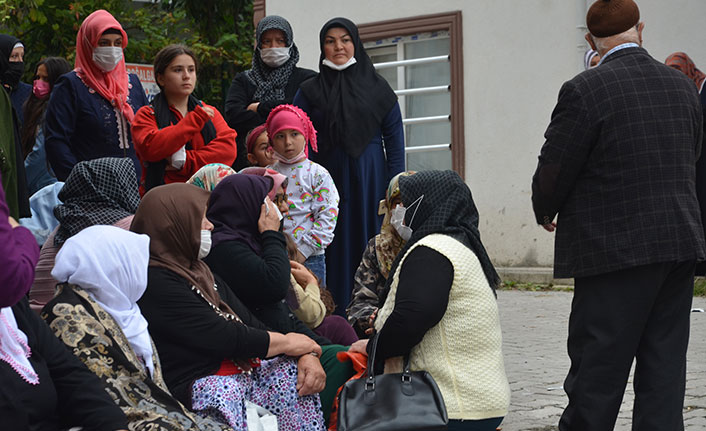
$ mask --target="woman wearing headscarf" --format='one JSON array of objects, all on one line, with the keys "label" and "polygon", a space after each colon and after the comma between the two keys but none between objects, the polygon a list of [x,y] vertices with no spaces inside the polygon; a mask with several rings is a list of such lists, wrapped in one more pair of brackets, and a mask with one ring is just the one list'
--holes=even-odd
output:
[{"label": "woman wearing headscarf", "polygon": [[76,162],[104,157],[129,157],[139,178],[141,170],[132,141],[130,126],[138,109],[148,103],[144,90],[137,76],[127,73],[123,52],[128,42],[127,35],[117,20],[106,10],[97,10],[89,15],[82,23],[77,35],[75,70],[61,77],[54,88],[46,113],[45,138],[47,157],[58,180],[65,181]]},{"label": "woman wearing headscarf", "polygon": [[[410,370],[424,370],[430,373],[440,388],[448,413],[450,430],[483,430],[494,431],[508,411],[510,391],[504,368],[501,334],[495,290],[500,281],[481,241],[478,229],[479,216],[469,188],[454,171],[426,171],[398,178],[402,203],[392,210],[391,223],[406,241],[393,263],[381,299],[382,308],[378,311],[374,326],[377,333],[377,358],[384,362],[385,372],[400,370],[403,355],[410,354]],[[363,352],[371,347],[367,340],[360,340],[350,350]]]},{"label": "woman wearing headscarf", "polygon": [[[675,52],[667,57],[665,64],[681,72],[693,81],[699,93],[702,105],[704,117],[704,122],[706,125],[706,91],[704,91],[704,84],[706,81],[706,74],[698,69],[692,59],[685,52]],[[696,166],[696,190],[701,210],[701,220],[706,234],[706,157],[702,155],[698,160]],[[698,262],[696,268],[696,275],[702,275],[706,273],[706,262]]]},{"label": "woman wearing headscarf", "polygon": [[[227,177],[219,183],[211,194],[207,214],[208,219],[214,224],[213,239],[213,248],[205,260],[213,272],[217,274],[229,285],[233,292],[257,318],[272,329],[285,333],[294,332],[304,334],[316,341],[323,349],[321,364],[326,372],[326,387],[321,394],[322,408],[327,419],[337,388],[353,374],[349,364],[342,364],[335,359],[335,353],[346,349],[339,345],[333,345],[330,340],[315,333],[290,312],[286,300],[290,287],[291,268],[284,235],[280,230],[279,220],[269,228],[261,224],[263,200],[270,200],[268,195],[275,187],[271,178],[259,176],[238,174]],[[270,212],[275,213],[274,205]]]},{"label": "woman wearing headscarf", "polygon": [[24,120],[21,131],[21,142],[28,186],[30,196],[45,186],[57,182],[56,178],[50,170],[46,157],[43,127],[47,105],[53,88],[58,78],[71,70],[71,65],[62,57],[49,57],[43,59],[36,65],[35,78],[32,89],[32,93],[23,106]]},{"label": "woman wearing headscarf", "polygon": [[24,159],[21,144],[20,136],[22,105],[31,92],[31,87],[19,80],[24,70],[24,47],[18,39],[12,36],[0,34],[0,83],[5,91],[0,94],[0,172],[4,179],[4,190],[10,212],[15,218],[32,216],[29,205],[29,194],[23,161]]},{"label": "woman wearing headscarf", "polygon": [[139,203],[139,196],[134,168],[130,159],[103,158],[77,163],[57,196],[62,203],[54,208],[54,214],[60,225],[50,234],[42,248],[37,266],[35,279],[30,292],[31,305],[39,311],[54,294],[56,281],[50,274],[54,264],[56,254],[66,240],[87,227],[98,224],[113,225],[128,230]]},{"label": "woman wearing headscarf", "polygon": [[220,163],[212,163],[204,166],[195,173],[187,182],[188,184],[192,184],[207,191],[212,191],[215,187],[223,178],[236,173],[231,167]]},{"label": "woman wearing headscarf", "polygon": [[52,333],[47,326],[35,313],[31,312],[25,296],[31,283],[38,254],[38,247],[30,232],[17,224],[9,214],[1,187],[0,190],[0,382],[0,415],[4,429],[18,430],[37,429],[52,431],[62,429],[67,426],[84,426],[90,429],[118,430],[126,428],[125,416],[104,391],[101,382],[76,359]]},{"label": "woman wearing headscarf", "polygon": [[171,431],[221,431],[231,428],[191,413],[170,394],[163,379],[160,361],[149,334],[147,323],[136,302],[146,290],[149,255],[149,236],[136,234],[113,226],[90,226],[68,239],[57,255],[53,275],[60,283],[57,295],[43,309],[42,316],[58,338],[95,374],[101,379],[111,397],[127,416],[130,428]]},{"label": "woman wearing headscarf", "polygon": [[13,36],[5,34],[0,34],[0,81],[9,94],[18,119],[18,126],[21,127],[23,123],[23,106],[32,93],[32,86],[21,81],[21,77],[24,72],[25,68],[24,60],[25,48],[21,41]]},{"label": "woman wearing headscarf", "polygon": [[[221,418],[236,429],[246,429],[245,400],[250,401],[276,414],[279,430],[323,430],[318,393],[323,388],[325,376],[317,362],[322,350],[311,338],[295,333],[284,334],[270,330],[249,312],[222,279],[214,275],[201,258],[208,254],[210,247],[210,232],[213,227],[204,214],[210,193],[190,184],[173,183],[157,187],[145,194],[131,225],[131,231],[150,235],[150,253],[147,290],[139,301],[140,309],[149,323],[149,329],[160,355],[166,383],[176,398],[196,412]],[[259,221],[268,228],[279,225],[273,206],[269,212]]]},{"label": "woman wearing headscarf", "polygon": [[399,177],[413,175],[415,171],[409,171],[398,174],[391,180],[387,189],[385,199],[380,202],[377,214],[384,215],[380,231],[375,237],[371,238],[364,252],[354,278],[354,286],[351,301],[346,310],[347,319],[361,338],[368,336],[373,332],[372,325],[379,306],[379,295],[386,283],[393,263],[400,250],[404,245],[405,241],[390,222],[393,209],[401,203],[399,184]]},{"label": "woman wearing headscarf", "polygon": [[278,105],[291,103],[302,82],[316,75],[314,71],[295,66],[299,60],[299,51],[293,40],[293,31],[288,21],[282,17],[273,15],[261,19],[256,28],[256,45],[253,55],[251,69],[236,75],[229,89],[225,104],[226,119],[230,127],[237,131],[238,154],[233,168],[240,170],[248,165],[246,143],[246,137],[249,131],[265,122],[271,110]]},{"label": "woman wearing headscarf", "polygon": [[311,153],[310,158],[328,170],[340,194],[339,213],[334,240],[327,250],[327,272],[332,278],[327,281],[340,308],[349,303],[355,271],[369,239],[379,232],[381,218],[377,215],[378,203],[384,198],[387,185],[393,176],[404,170],[404,139],[401,114],[396,95],[390,86],[376,71],[360,40],[356,25],[346,18],[334,18],[326,23],[320,31],[320,53],[319,75],[303,84],[293,103],[308,113],[318,133],[318,153]]}]

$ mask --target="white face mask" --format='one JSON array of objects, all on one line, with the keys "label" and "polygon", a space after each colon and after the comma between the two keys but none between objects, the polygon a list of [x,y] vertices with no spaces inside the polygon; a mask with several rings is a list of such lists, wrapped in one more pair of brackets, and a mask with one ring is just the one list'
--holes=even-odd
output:
[{"label": "white face mask", "polygon": [[121,47],[115,47],[112,46],[108,47],[96,47],[93,52],[93,60],[99,68],[105,72],[109,72],[113,70],[123,58],[123,51]]},{"label": "white face mask", "polygon": [[263,62],[268,66],[272,68],[276,68],[282,65],[288,61],[290,57],[290,47],[277,47],[273,48],[260,48],[260,56]]},{"label": "white face mask", "polygon": [[338,65],[332,62],[326,58],[322,61],[322,64],[334,70],[339,71],[343,71],[357,62],[355,56],[352,56],[347,62],[341,65]]},{"label": "white face mask", "polygon": [[205,258],[209,253],[211,248],[212,241],[211,243],[211,230],[200,230],[201,236],[200,247],[199,249],[198,258],[201,259]]},{"label": "white face mask", "polygon": [[[391,216],[390,223],[404,241],[409,241],[413,232],[412,229],[404,224],[404,220],[407,209],[401,204],[391,210]],[[409,224],[411,225],[424,195],[422,195],[410,205],[410,208],[416,205]]]}]

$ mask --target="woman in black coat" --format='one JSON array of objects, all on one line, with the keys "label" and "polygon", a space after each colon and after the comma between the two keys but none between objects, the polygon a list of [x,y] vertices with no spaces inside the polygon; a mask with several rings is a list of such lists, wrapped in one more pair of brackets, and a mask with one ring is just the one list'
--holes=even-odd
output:
[{"label": "woman in black coat", "polygon": [[299,60],[299,51],[293,40],[293,32],[288,20],[275,15],[263,18],[258,24],[256,31],[256,39],[257,43],[253,56],[251,69],[236,75],[229,89],[225,104],[226,120],[229,126],[237,132],[236,140],[238,147],[237,158],[234,164],[234,169],[239,170],[248,165],[245,143],[246,136],[250,130],[265,122],[271,110],[281,104],[291,104],[301,83],[317,74],[312,70],[296,67]]}]

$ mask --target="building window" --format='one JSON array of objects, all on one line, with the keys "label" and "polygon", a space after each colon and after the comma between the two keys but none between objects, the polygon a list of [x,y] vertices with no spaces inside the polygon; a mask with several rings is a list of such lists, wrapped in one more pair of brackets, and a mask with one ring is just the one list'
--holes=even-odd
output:
[{"label": "building window", "polygon": [[407,170],[452,169],[464,176],[463,87],[462,81],[461,34],[460,11],[447,14],[443,14],[360,25],[360,33],[367,51],[381,76],[385,78],[398,95],[403,119],[406,151]]}]

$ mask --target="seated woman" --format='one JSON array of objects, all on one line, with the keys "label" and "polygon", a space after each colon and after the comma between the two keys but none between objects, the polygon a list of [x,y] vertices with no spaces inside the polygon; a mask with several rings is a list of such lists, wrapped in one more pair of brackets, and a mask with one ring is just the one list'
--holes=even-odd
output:
[{"label": "seated woman", "polygon": [[188,184],[192,184],[207,191],[212,191],[219,182],[225,177],[236,173],[231,167],[220,163],[212,163],[206,165],[197,171],[187,182]]},{"label": "seated woman", "polygon": [[[343,364],[336,360],[335,355],[338,351],[345,350],[344,346],[332,345],[330,340],[316,334],[290,312],[285,299],[290,287],[290,266],[284,234],[280,230],[280,221],[273,204],[268,214],[262,202],[269,199],[268,194],[273,188],[273,181],[266,177],[239,174],[229,176],[222,180],[211,194],[207,216],[214,223],[213,248],[205,260],[213,272],[223,278],[237,296],[258,319],[273,329],[282,332],[296,332],[307,335],[324,347],[321,362],[327,375],[325,388],[321,395],[324,414],[328,417],[337,388],[354,373],[349,363]],[[264,223],[268,216],[274,217],[272,224]]]},{"label": "seated woman", "polygon": [[57,431],[68,426],[84,426],[89,429],[116,430],[127,428],[125,416],[105,392],[99,379],[68,351],[39,317],[31,311],[25,296],[30,287],[34,264],[39,257],[36,242],[29,231],[18,224],[9,214],[2,187],[0,187],[0,308],[0,344],[2,352],[0,356],[0,413],[3,429],[14,430],[40,430]]},{"label": "seated woman", "polygon": [[144,106],[137,112],[132,127],[136,152],[142,164],[141,194],[158,185],[175,182],[185,182],[199,169],[209,163],[220,163],[232,165],[236,157],[235,131],[230,128],[216,108],[205,104],[192,95],[197,79],[198,63],[194,53],[185,45],[169,45],[158,52],[154,60],[154,75],[160,90],[149,106]]},{"label": "seated woman", "polygon": [[130,428],[157,430],[221,431],[231,428],[189,412],[169,392],[163,379],[160,361],[149,334],[147,323],[136,303],[146,289],[149,254],[149,237],[111,226],[91,226],[68,239],[57,255],[52,275],[61,283],[57,295],[43,309],[42,316],[59,339],[92,371],[99,376],[116,405],[120,406],[128,419]]},{"label": "seated woman", "polygon": [[[285,234],[286,247],[291,267],[290,282],[286,297],[286,303],[294,315],[317,334],[330,340],[335,344],[350,345],[358,339],[351,327],[341,316],[331,316],[322,298],[322,293],[330,299],[330,303],[335,307],[331,296],[324,286],[320,286],[320,280],[307,268],[296,261],[297,249],[291,235]],[[258,167],[250,167],[241,170],[239,174],[262,176],[271,178],[274,184],[268,195],[278,208],[282,215],[286,215],[289,209],[287,197],[287,187],[289,179],[275,170]]]},{"label": "seated woman", "polygon": [[56,253],[66,240],[86,227],[98,224],[114,225],[127,230],[139,203],[136,174],[131,159],[102,158],[76,163],[58,196],[63,203],[54,208],[54,213],[60,225],[50,234],[42,248],[33,285],[29,295],[32,308],[38,311],[54,296],[56,281],[51,275]]},{"label": "seated woman", "polygon": [[399,183],[399,177],[415,174],[412,170],[398,174],[391,180],[387,189],[385,199],[380,202],[378,213],[384,216],[379,234],[370,239],[362,257],[354,278],[354,286],[351,301],[346,310],[347,319],[361,338],[369,336],[373,332],[372,325],[379,306],[379,295],[387,281],[390,269],[397,255],[406,242],[390,222],[392,210],[401,202]]},{"label": "seated woman", "polygon": [[[150,235],[150,256],[146,291],[138,303],[149,324],[149,330],[160,353],[166,384],[176,398],[199,414],[217,417],[236,429],[246,429],[245,400],[250,401],[276,414],[280,430],[323,430],[324,424],[317,393],[324,387],[325,375],[319,363],[321,349],[311,338],[295,333],[284,334],[272,331],[254,317],[232,293],[227,284],[211,272],[207,265],[200,260],[210,250],[210,231],[214,226],[204,217],[209,192],[188,184],[175,183],[157,187],[144,196],[131,226],[131,231]],[[273,207],[262,221],[264,225],[279,224]]]},{"label": "seated woman", "polygon": [[[385,360],[385,372],[401,368],[401,356],[410,353],[410,370],[427,370],[434,378],[443,396],[449,417],[449,430],[495,430],[508,411],[510,391],[504,368],[500,323],[494,290],[500,281],[480,239],[478,228],[479,216],[468,187],[454,171],[426,171],[398,179],[402,203],[392,211],[392,225],[411,235],[390,270],[385,292],[381,294],[382,306],[375,321],[378,339],[376,357]],[[352,351],[365,351],[369,340],[361,340],[351,347]]]}]

